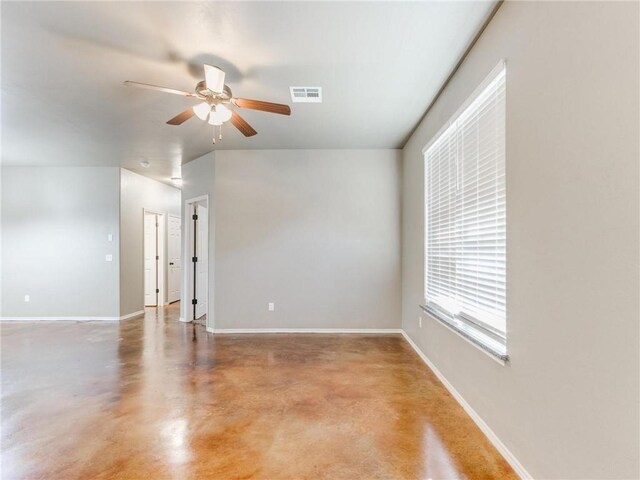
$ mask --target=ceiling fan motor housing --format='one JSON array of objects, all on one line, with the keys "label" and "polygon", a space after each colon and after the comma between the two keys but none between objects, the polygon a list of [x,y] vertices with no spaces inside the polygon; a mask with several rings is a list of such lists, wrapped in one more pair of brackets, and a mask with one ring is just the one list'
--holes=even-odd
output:
[{"label": "ceiling fan motor housing", "polygon": [[225,83],[222,93],[217,93],[213,92],[207,88],[205,81],[200,81],[196,86],[195,91],[196,95],[203,100],[213,105],[221,103],[229,103],[233,95],[231,90]]}]

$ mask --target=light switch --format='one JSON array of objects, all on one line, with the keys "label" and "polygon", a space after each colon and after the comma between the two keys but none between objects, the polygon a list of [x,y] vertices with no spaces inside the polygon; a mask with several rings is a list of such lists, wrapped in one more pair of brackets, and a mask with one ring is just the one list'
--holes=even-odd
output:
[{"label": "light switch", "polygon": [[108,234],[108,241],[111,242],[113,241],[113,236],[112,234]]},{"label": "light switch", "polygon": [[113,260],[113,255],[109,254],[108,254],[106,255],[105,256],[105,261],[110,262]]},{"label": "light switch", "polygon": [[26,294],[24,296],[24,301],[26,302],[30,302],[30,295]]}]

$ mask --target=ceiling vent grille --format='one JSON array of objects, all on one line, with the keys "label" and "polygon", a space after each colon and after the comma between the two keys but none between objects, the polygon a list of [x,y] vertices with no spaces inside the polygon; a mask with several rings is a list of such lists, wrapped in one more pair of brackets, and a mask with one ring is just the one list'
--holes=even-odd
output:
[{"label": "ceiling vent grille", "polygon": [[293,103],[322,103],[322,87],[290,87],[291,99]]}]

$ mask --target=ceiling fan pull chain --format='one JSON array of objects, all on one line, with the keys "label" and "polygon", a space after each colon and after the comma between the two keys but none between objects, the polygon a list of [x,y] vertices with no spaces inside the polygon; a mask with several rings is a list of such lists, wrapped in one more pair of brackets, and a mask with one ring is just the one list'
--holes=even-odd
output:
[{"label": "ceiling fan pull chain", "polygon": [[214,145],[216,143],[215,126],[213,126],[213,132],[212,141]]},{"label": "ceiling fan pull chain", "polygon": [[218,127],[219,131],[219,136],[218,138],[221,142],[222,138],[222,125],[221,125]]}]

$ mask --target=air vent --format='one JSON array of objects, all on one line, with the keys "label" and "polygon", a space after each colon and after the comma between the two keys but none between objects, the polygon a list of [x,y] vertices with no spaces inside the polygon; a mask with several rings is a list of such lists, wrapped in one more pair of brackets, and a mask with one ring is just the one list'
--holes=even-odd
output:
[{"label": "air vent", "polygon": [[297,103],[322,103],[322,87],[290,87],[291,98],[292,102]]}]

